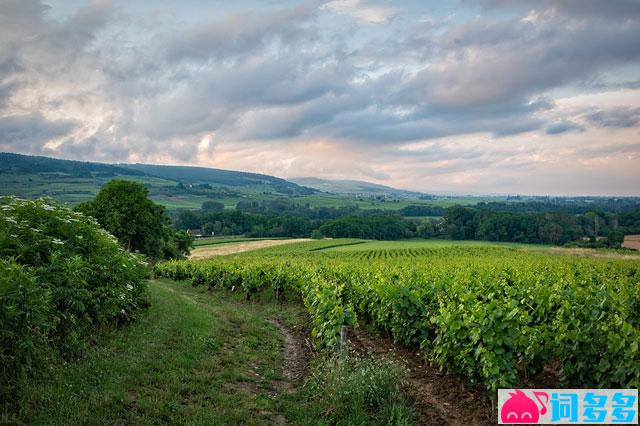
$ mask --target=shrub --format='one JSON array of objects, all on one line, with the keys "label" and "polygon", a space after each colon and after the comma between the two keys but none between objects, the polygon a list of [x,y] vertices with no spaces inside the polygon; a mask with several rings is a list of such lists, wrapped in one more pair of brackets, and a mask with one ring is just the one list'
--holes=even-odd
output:
[{"label": "shrub", "polygon": [[41,357],[52,349],[66,358],[74,358],[82,350],[85,338],[96,326],[121,323],[135,318],[140,308],[146,306],[145,289],[146,265],[142,257],[126,252],[113,236],[101,229],[94,219],[45,199],[30,201],[7,197],[0,199],[0,317],[0,337],[1,341],[0,364],[3,383],[9,383],[19,375],[36,372]]},{"label": "shrub", "polygon": [[51,293],[45,288],[38,285],[33,271],[26,267],[18,264],[12,259],[0,259],[0,322],[0,383],[9,383],[13,377],[23,371],[32,369],[46,356],[47,350],[48,336],[53,327],[51,320]]}]

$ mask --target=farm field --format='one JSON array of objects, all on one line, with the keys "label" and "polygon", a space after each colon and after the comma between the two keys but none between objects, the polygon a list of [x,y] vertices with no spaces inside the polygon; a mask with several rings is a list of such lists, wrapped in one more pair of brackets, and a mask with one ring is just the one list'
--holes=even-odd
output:
[{"label": "farm field", "polygon": [[[613,250],[581,251],[523,244],[439,240],[375,241],[357,239],[273,240],[242,238],[210,238],[193,255],[216,257],[156,263],[147,289],[149,308],[138,313],[138,320],[120,328],[100,327],[91,339],[91,343],[74,362],[51,362],[46,374],[19,379],[12,406],[2,407],[2,422],[56,423],[179,423],[185,419],[194,424],[412,424],[491,424],[496,415],[490,400],[499,387],[638,387],[640,376],[640,323],[637,314],[640,303],[640,263]],[[348,349],[338,349],[342,327],[350,327]],[[344,350],[351,355],[346,358],[334,356]],[[384,389],[382,393],[369,394],[371,389]]]},{"label": "farm field", "polygon": [[197,247],[193,249],[189,257],[191,259],[203,259],[217,256],[221,256],[248,251],[255,250],[284,245],[298,243],[311,240],[304,238],[298,238],[296,239],[263,239],[243,241],[222,243]]},{"label": "farm field", "polygon": [[[637,387],[640,383],[640,322],[637,314],[640,304],[640,264],[634,260],[576,256],[570,251],[551,254],[536,247],[465,242],[364,242],[356,240],[323,240],[240,253],[207,261],[170,262],[156,265],[157,276],[192,280],[194,284],[215,288],[242,288],[248,300],[266,289],[299,292],[310,315],[313,335],[322,346],[331,347],[338,341],[341,327],[367,325],[392,337],[397,345],[421,350],[426,362],[467,378],[469,382],[493,391],[497,388],[528,384],[588,387]],[[551,363],[558,364],[549,372]]]},{"label": "farm field", "polygon": [[402,250],[427,248],[462,247],[495,247],[518,248],[526,249],[536,247],[543,248],[547,246],[537,246],[529,244],[507,243],[479,241],[469,241],[461,240],[457,241],[449,240],[421,240],[413,239],[402,241],[379,241],[363,240],[363,243],[358,245],[351,245],[337,246],[325,249],[327,251],[358,251],[381,250]]},{"label": "farm field", "polygon": [[362,252],[369,251],[381,254],[385,252],[394,251],[395,255],[405,254],[411,256],[416,256],[420,254],[422,249],[427,249],[453,247],[472,247],[481,248],[485,247],[508,248],[526,252],[550,255],[577,257],[591,257],[607,259],[640,260],[640,254],[631,250],[609,249],[599,249],[560,247],[538,244],[531,244],[500,242],[493,242],[469,240],[418,240],[414,239],[402,241],[380,241],[362,240],[357,244],[341,244],[336,240],[336,245],[325,248],[321,248],[317,251],[336,252]]},{"label": "farm field", "polygon": [[[483,248],[490,247],[510,249],[526,252],[558,256],[581,257],[592,257],[606,259],[640,260],[640,254],[631,250],[559,247],[539,244],[532,244],[501,242],[493,242],[470,240],[443,240],[439,239],[421,240],[416,239],[395,241],[384,241],[340,238],[313,241],[306,239],[275,238],[259,237],[254,238],[244,237],[217,237],[196,240],[195,244],[196,250],[206,247],[222,245],[229,246],[240,243],[269,240],[278,241],[288,241],[294,244],[282,249],[274,249],[281,244],[270,245],[266,247],[250,244],[245,245],[240,249],[233,251],[237,253],[254,250],[261,250],[260,253],[268,255],[279,254],[313,252],[358,252],[385,253],[391,257],[391,250],[395,256],[416,256],[420,254],[422,249],[428,249],[454,247],[468,247]],[[306,240],[306,244],[300,244],[298,240]],[[207,256],[197,256],[202,258]]]},{"label": "farm field", "polygon": [[286,239],[286,237],[255,237],[233,236],[223,236],[221,237],[209,237],[196,239],[194,242],[194,247],[208,246],[213,245],[233,243],[243,242],[250,241],[257,241],[270,239],[271,240]]}]

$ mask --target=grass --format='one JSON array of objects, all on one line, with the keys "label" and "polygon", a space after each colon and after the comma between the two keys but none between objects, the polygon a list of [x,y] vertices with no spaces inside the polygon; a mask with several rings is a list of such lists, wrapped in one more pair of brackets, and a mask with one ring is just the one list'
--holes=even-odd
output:
[{"label": "grass", "polygon": [[388,358],[356,355],[344,359],[330,358],[320,360],[314,369],[314,373],[309,381],[308,391],[316,403],[320,405],[333,424],[345,424],[354,425],[365,424],[373,417],[376,424],[412,425],[412,414],[405,404],[402,388],[408,386],[408,370]]},{"label": "grass", "polygon": [[289,324],[296,323],[298,309],[294,306],[277,306],[273,304],[236,305],[234,295],[217,293],[212,296],[193,289],[186,283],[154,281],[150,284],[151,308],[142,320],[122,330],[106,332],[80,362],[54,366],[45,377],[22,385],[21,405],[18,418],[32,424],[122,424],[183,423],[185,418],[196,424],[258,424],[273,423],[284,406],[276,391],[277,382],[282,379],[279,370],[281,363],[279,331],[267,321],[268,316],[279,318]]},{"label": "grass", "polygon": [[[54,363],[38,378],[23,381],[18,385],[17,406],[0,405],[0,423],[17,423],[57,425],[78,424],[233,424],[256,425],[289,423],[302,425],[347,424],[347,417],[326,416],[326,410],[334,406],[357,407],[359,424],[379,424],[384,418],[398,418],[403,421],[392,424],[406,424],[410,412],[393,396],[394,410],[386,415],[382,410],[385,398],[375,400],[379,409],[373,409],[361,398],[362,392],[353,394],[361,399],[349,401],[350,394],[345,392],[345,399],[336,400],[331,389],[323,389],[316,379],[313,387],[300,385],[291,392],[285,391],[283,371],[282,334],[268,319],[277,319],[289,327],[302,326],[304,308],[296,303],[278,304],[268,292],[259,295],[253,303],[244,302],[243,294],[224,291],[208,292],[201,288],[194,288],[187,282],[153,280],[149,286],[151,306],[140,321],[117,330],[103,330],[97,333],[95,342],[79,361]],[[315,368],[311,375],[316,378],[332,373],[328,370]]]}]

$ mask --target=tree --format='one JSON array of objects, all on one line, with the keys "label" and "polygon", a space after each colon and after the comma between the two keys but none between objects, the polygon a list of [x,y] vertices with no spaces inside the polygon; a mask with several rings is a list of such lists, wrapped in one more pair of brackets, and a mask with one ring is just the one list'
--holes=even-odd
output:
[{"label": "tree", "polygon": [[153,259],[181,257],[189,252],[193,240],[188,236],[177,233],[170,224],[170,220],[166,215],[163,207],[154,203],[148,196],[148,191],[142,184],[124,180],[112,180],[104,186],[93,200],[79,205],[78,209],[86,214],[93,216],[101,226],[115,236],[128,250],[143,253]]},{"label": "tree", "polygon": [[316,229],[311,232],[310,237],[313,239],[320,239],[324,238],[323,234],[317,229]]},{"label": "tree", "polygon": [[450,238],[458,240],[473,239],[475,236],[476,231],[474,222],[475,214],[473,209],[462,207],[464,206],[455,205],[455,206],[448,208],[444,217],[446,224],[446,228]]},{"label": "tree", "polygon": [[202,203],[202,205],[201,209],[204,211],[220,211],[224,210],[224,204],[219,202],[213,201],[206,201]]},{"label": "tree", "polygon": [[183,209],[179,211],[176,220],[176,227],[181,230],[194,229],[199,229],[201,226],[201,218],[199,214],[195,212],[190,210]]}]

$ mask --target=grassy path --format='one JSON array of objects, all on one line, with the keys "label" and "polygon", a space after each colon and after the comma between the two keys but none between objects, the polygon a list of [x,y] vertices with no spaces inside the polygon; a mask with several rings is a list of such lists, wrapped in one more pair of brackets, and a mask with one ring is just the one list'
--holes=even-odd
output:
[{"label": "grassy path", "polygon": [[271,303],[242,304],[235,294],[216,292],[211,295],[191,288],[187,283],[151,281],[149,291],[152,305],[142,319],[126,328],[100,334],[97,342],[80,362],[54,366],[46,377],[25,384],[20,395],[21,405],[18,419],[31,424],[282,424],[285,418],[304,418],[295,396],[282,390],[281,383],[286,380],[282,373],[282,336],[277,326],[269,321],[270,317],[293,328],[299,321],[299,307],[292,304],[281,306]]}]

